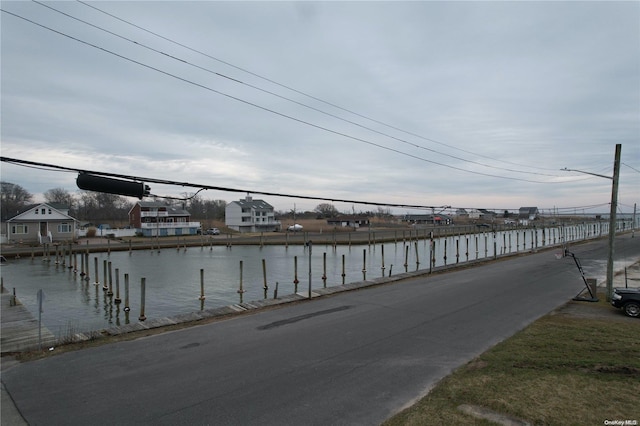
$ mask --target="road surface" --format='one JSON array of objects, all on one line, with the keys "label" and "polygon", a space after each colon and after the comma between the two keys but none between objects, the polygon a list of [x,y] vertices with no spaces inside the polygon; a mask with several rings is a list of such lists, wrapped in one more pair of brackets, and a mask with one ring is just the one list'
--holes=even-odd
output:
[{"label": "road surface", "polygon": [[[342,293],[303,303],[131,341],[71,352],[15,366],[2,373],[2,382],[29,425],[208,425],[376,425],[424,394],[445,375],[575,296],[585,286],[571,257],[556,259],[557,249],[362,290]],[[588,274],[603,277],[607,254],[606,239],[572,247]],[[616,259],[640,257],[640,238],[618,237]]]}]

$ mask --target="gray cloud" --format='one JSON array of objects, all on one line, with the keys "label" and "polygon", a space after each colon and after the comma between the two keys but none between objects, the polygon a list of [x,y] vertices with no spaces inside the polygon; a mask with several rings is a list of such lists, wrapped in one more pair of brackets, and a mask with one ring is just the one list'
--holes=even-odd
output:
[{"label": "gray cloud", "polygon": [[[562,166],[611,174],[615,143],[623,143],[623,162],[640,170],[640,47],[638,43],[640,5],[633,2],[99,2],[91,5],[228,63],[188,50],[126,24],[80,3],[54,2],[46,4],[140,43],[135,45],[33,3],[3,2],[3,8],[148,66],[139,65],[2,13],[2,155],[75,167],[247,189],[382,202],[473,207],[514,208],[524,205],[572,207],[606,203],[610,197],[610,181],[560,172]],[[35,194],[60,185],[75,191],[74,175],[28,170],[3,163],[1,179],[20,184]],[[639,173],[623,166],[619,198],[625,211],[637,200]],[[228,76],[376,130],[367,130],[233,81]],[[237,69],[234,65],[357,113],[347,112]],[[277,208],[288,209],[294,202],[311,209],[318,203],[274,198]],[[181,187],[162,187],[167,195],[185,192]],[[238,194],[220,193],[215,198],[236,199]],[[139,45],[143,44],[166,53],[162,56]],[[393,125],[391,129],[361,116]]]}]

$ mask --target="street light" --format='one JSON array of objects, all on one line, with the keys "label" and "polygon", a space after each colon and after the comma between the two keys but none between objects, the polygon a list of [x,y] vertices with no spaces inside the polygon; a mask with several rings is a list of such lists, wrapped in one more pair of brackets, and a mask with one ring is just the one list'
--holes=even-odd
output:
[{"label": "street light", "polygon": [[613,277],[614,255],[614,249],[616,225],[616,217],[618,190],[620,165],[621,148],[621,144],[616,144],[614,164],[613,177],[574,169],[564,168],[560,170],[578,172],[612,180],[612,192],[610,210],[609,239],[608,241],[609,249],[607,264],[606,286],[607,290],[606,295],[606,300],[610,302],[613,292]]}]

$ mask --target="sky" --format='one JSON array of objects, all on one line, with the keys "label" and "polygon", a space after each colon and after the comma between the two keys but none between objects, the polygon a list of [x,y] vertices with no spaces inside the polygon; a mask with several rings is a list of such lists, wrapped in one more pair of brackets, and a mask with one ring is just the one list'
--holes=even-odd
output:
[{"label": "sky", "polygon": [[[247,191],[282,211],[313,209],[325,200],[348,200],[333,203],[341,213],[377,209],[354,201],[443,208],[485,208],[499,211],[533,205],[546,212],[573,213],[608,212],[613,180],[587,174],[613,175],[616,144],[622,144],[618,212],[629,213],[640,199],[640,2],[185,2],[163,1],[57,2],[1,1],[1,156],[77,169],[194,184],[190,186],[150,184],[152,195],[181,197],[193,195],[201,185]],[[40,202],[45,191],[60,187],[77,194],[76,173],[23,167],[2,161],[1,180],[21,185]],[[245,197],[243,192],[206,190],[199,193],[200,198],[231,201]],[[393,213],[415,213],[421,210],[394,206]],[[323,200],[264,195],[259,192],[319,198]],[[582,172],[560,171],[564,167]]]}]

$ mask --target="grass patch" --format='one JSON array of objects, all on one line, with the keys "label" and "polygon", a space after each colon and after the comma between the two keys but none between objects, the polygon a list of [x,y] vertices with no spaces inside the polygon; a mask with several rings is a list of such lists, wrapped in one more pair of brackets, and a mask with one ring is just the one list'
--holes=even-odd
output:
[{"label": "grass patch", "polygon": [[[561,315],[545,316],[511,338],[499,344],[444,379],[422,400],[385,422],[385,426],[445,424],[484,425],[496,424],[464,414],[457,408],[463,404],[480,406],[501,414],[524,420],[532,424],[551,425],[603,425],[605,420],[636,420],[640,424],[640,320],[621,321],[615,314],[610,318]],[[601,310],[601,306],[595,305],[583,308]]]}]

